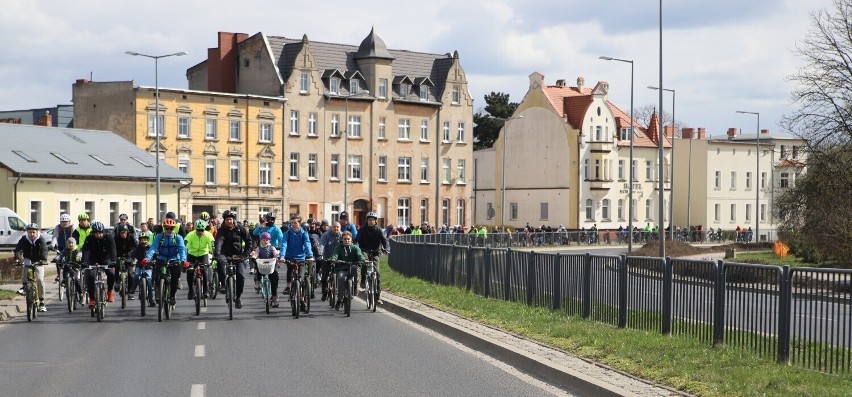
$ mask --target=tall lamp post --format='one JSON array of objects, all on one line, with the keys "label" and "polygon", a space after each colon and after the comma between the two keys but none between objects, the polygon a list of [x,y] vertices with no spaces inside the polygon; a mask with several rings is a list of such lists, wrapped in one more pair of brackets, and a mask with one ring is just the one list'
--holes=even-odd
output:
[{"label": "tall lamp post", "polygon": [[156,204],[157,222],[161,221],[163,217],[160,205],[160,177],[159,166],[161,126],[159,120],[159,97],[158,74],[158,63],[159,59],[174,56],[184,56],[189,54],[183,51],[164,55],[151,55],[130,51],[126,51],[125,54],[133,56],[141,56],[154,59],[155,65],[155,106],[154,129],[156,140],[155,171],[156,175]]},{"label": "tall lamp post", "polygon": [[630,144],[629,157],[629,183],[628,198],[629,202],[628,239],[628,253],[632,252],[634,208],[633,200],[634,168],[633,164],[634,160],[634,130],[633,113],[634,75],[634,62],[630,60],[619,59],[606,56],[600,56],[599,59],[629,63],[631,68],[630,109],[630,135],[629,140]]},{"label": "tall lamp post", "polygon": [[345,104],[345,120],[346,124],[344,142],[344,186],[343,211],[348,212],[348,142],[351,131],[350,130],[350,121],[348,117],[348,99],[351,97],[356,97],[370,94],[369,90],[361,90],[356,93],[351,93],[347,95],[340,95],[338,96],[344,98]]},{"label": "tall lamp post", "polygon": [[[659,257],[665,258],[665,236],[664,219],[665,215],[664,200],[664,184],[663,175],[664,167],[663,163],[664,159],[664,152],[663,148],[664,136],[662,125],[662,117],[658,118],[659,128],[658,151],[658,172],[659,206],[658,215],[659,223],[658,227],[659,231],[658,235],[659,245]],[[662,28],[663,24],[662,13],[662,0],[659,0],[659,80],[658,87],[663,88],[663,43]],[[663,91],[659,89],[659,109],[662,110],[663,106]],[[668,333],[666,329],[663,333]]]},{"label": "tall lamp post", "polygon": [[[671,230],[668,237],[670,241],[673,239],[674,227],[673,223],[674,185],[674,168],[675,160],[674,140],[677,136],[678,131],[676,125],[675,111],[676,97],[676,93],[674,89],[661,88],[664,91],[671,92],[673,97],[672,108],[672,123],[673,131],[671,155],[670,174],[670,188],[669,223]],[[660,88],[652,86],[646,87],[653,90],[659,90]],[[688,230],[690,225],[686,224]],[[662,109],[661,111],[661,118],[662,116]]]},{"label": "tall lamp post", "polygon": [[759,112],[745,111],[737,110],[736,113],[745,114],[750,114],[755,115],[757,119],[756,140],[756,159],[755,190],[755,242],[759,241],[759,224],[760,220],[759,216],[760,212],[759,204],[761,183],[760,174],[760,117]]},{"label": "tall lamp post", "polygon": [[524,117],[521,115],[516,116],[503,119],[504,120],[504,124],[502,140],[502,149],[501,172],[501,233],[506,233],[505,224],[505,202],[506,180],[505,174],[506,172],[506,148],[509,123],[510,120],[516,120]]}]

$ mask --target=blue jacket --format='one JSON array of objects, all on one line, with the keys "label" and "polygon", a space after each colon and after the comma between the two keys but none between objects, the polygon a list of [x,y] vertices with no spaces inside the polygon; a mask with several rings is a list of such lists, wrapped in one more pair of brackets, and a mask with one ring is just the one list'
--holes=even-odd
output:
[{"label": "blue jacket", "polygon": [[355,240],[358,234],[358,231],[354,224],[350,222],[345,226],[341,226],[341,233],[345,231],[349,231],[352,235],[353,241]]},{"label": "blue jacket", "polygon": [[296,230],[291,229],[284,233],[280,253],[281,258],[299,261],[303,261],[307,258],[312,258],[313,254],[310,237],[304,229],[300,228]]},{"label": "blue jacket", "polygon": [[258,237],[264,232],[268,232],[271,237],[270,243],[273,247],[280,248],[283,237],[283,233],[281,229],[276,225],[268,226],[263,226],[261,227],[259,223],[252,231],[252,235]]},{"label": "blue jacket", "polygon": [[147,252],[146,257],[149,260],[153,258],[156,253],[157,255],[157,260],[164,261],[175,260],[186,261],[186,249],[183,237],[174,231],[171,237],[167,237],[164,233],[160,233],[155,236],[154,239]]}]

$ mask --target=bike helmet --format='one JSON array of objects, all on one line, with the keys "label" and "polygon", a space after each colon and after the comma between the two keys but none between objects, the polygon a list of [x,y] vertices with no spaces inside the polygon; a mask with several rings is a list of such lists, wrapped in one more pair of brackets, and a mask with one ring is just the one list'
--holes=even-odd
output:
[{"label": "bike helmet", "polygon": [[349,216],[348,212],[344,211],[339,214],[339,218],[344,219],[349,217]]},{"label": "bike helmet", "polygon": [[165,228],[171,227],[172,228],[176,227],[177,223],[174,218],[167,218],[163,221],[163,225],[161,225]]},{"label": "bike helmet", "polygon": [[26,230],[39,230],[39,226],[35,223],[31,223],[27,225],[26,226]]},{"label": "bike helmet", "polygon": [[117,234],[123,231],[125,232],[129,232],[129,228],[127,225],[123,224],[118,224],[115,229],[115,233]]},{"label": "bike helmet", "polygon": [[268,222],[274,222],[276,219],[276,217],[274,213],[272,212],[267,212],[264,216],[265,220]]},{"label": "bike helmet", "polygon": [[222,215],[223,219],[232,218],[236,219],[236,213],[232,211],[228,210],[225,210]]},{"label": "bike helmet", "polygon": [[176,216],[174,212],[169,211],[169,212],[166,213],[165,217],[168,219],[176,219]]},{"label": "bike helmet", "polygon": [[119,215],[119,219],[121,220],[125,220],[128,219],[128,215],[125,213],[123,213]]},{"label": "bike helmet", "polygon": [[266,232],[264,232],[260,234],[260,239],[263,240],[271,240],[271,236],[270,233]]},{"label": "bike helmet", "polygon": [[96,221],[92,223],[91,228],[92,232],[104,232],[105,230],[104,224],[98,221]]},{"label": "bike helmet", "polygon": [[324,218],[321,222],[321,226],[325,226],[329,225],[329,221],[325,219]]},{"label": "bike helmet", "polygon": [[142,231],[144,232],[140,232],[139,237],[140,241],[142,239],[144,239],[148,240],[150,237],[150,232],[146,231]]},{"label": "bike helmet", "polygon": [[205,211],[200,214],[199,219],[206,221],[208,221],[210,217],[209,213]]},{"label": "bike helmet", "polygon": [[251,229],[254,229],[256,225],[254,221],[248,223],[248,227]]},{"label": "bike helmet", "polygon": [[300,226],[301,226],[301,228],[306,230],[309,229],[309,224],[307,222],[303,222]]},{"label": "bike helmet", "polygon": [[367,213],[366,218],[370,218],[377,219],[378,217],[376,213],[371,211]]},{"label": "bike helmet", "polygon": [[60,222],[70,222],[71,220],[71,218],[69,214],[62,214],[60,217]]},{"label": "bike helmet", "polygon": [[89,220],[89,216],[88,213],[82,213],[78,215],[78,221],[87,220]]},{"label": "bike helmet", "polygon": [[203,219],[199,219],[194,223],[195,227],[195,230],[204,230],[207,228],[208,224]]}]

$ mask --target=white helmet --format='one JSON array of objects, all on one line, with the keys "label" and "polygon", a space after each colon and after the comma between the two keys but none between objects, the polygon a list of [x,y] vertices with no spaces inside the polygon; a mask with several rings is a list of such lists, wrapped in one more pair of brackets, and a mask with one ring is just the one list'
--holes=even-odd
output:
[{"label": "white helmet", "polygon": [[60,215],[60,222],[70,222],[71,220],[71,218],[69,214],[65,213]]}]

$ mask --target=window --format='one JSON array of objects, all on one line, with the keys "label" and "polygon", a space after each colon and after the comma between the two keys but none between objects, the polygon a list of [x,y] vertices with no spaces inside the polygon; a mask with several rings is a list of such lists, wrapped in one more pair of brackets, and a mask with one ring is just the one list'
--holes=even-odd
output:
[{"label": "window", "polygon": [[155,127],[161,137],[164,136],[164,115],[160,114],[159,116],[152,115],[148,115],[148,136],[155,137]]},{"label": "window", "polygon": [[443,181],[441,181],[445,184],[449,184],[451,180],[451,159],[447,158],[444,158],[442,167],[443,169]]},{"label": "window", "polygon": [[620,139],[623,140],[627,140],[631,137],[629,135],[630,129],[629,127],[625,127],[620,129]]},{"label": "window", "polygon": [[516,203],[510,203],[510,220],[517,220],[518,218],[518,204]]},{"label": "window", "polygon": [[423,101],[429,99],[429,86],[425,84],[421,84],[417,91],[420,95],[420,100]]},{"label": "window", "polygon": [[610,200],[608,199],[604,199],[603,198],[601,207],[602,213],[602,219],[605,220],[610,220],[610,211],[609,213],[610,205]]},{"label": "window", "polygon": [[601,141],[602,139],[602,126],[596,126],[595,129],[595,140],[597,141]]},{"label": "window", "polygon": [[585,180],[589,180],[589,173],[590,175],[589,166],[589,161],[588,159],[584,159],[584,168],[583,166],[584,172],[584,178]]},{"label": "window", "polygon": [[450,200],[448,199],[442,199],[442,200],[441,223],[449,225],[450,224],[449,213]]},{"label": "window", "polygon": [[141,216],[142,203],[140,202],[133,202],[132,205],[132,219],[133,225],[139,225],[141,222]]},{"label": "window", "polygon": [[637,201],[635,198],[633,201],[632,199],[632,215],[633,221],[638,221]]},{"label": "window", "polygon": [[731,179],[730,180],[730,189],[734,190],[735,188],[736,190],[736,172],[734,171],[733,170],[730,174]]},{"label": "window", "polygon": [[427,119],[423,119],[422,121],[421,119],[421,133],[420,140],[423,141],[427,141],[429,140],[428,121]]},{"label": "window", "polygon": [[240,182],[240,159],[230,159],[230,185],[238,185]]},{"label": "window", "polygon": [[761,189],[765,189],[766,185],[766,176],[767,176],[766,172],[762,172],[761,175],[761,182],[760,187]]},{"label": "window", "polygon": [[618,163],[618,179],[620,180],[624,180],[625,178],[624,171],[624,167],[625,163],[624,160],[619,160]]},{"label": "window", "polygon": [[752,185],[752,173],[750,172],[746,172],[746,176],[745,187],[747,190],[750,190]]},{"label": "window", "polygon": [[458,199],[456,208],[457,214],[457,218],[458,224],[465,224],[466,214],[465,215],[466,204],[464,199]]},{"label": "window", "polygon": [[241,133],[240,135],[241,130],[240,125],[241,124],[239,120],[230,120],[229,123],[229,140],[232,141],[239,141]]},{"label": "window", "polygon": [[331,205],[331,222],[335,222],[339,221],[339,213],[341,212],[340,205],[334,204],[335,205]]},{"label": "window", "polygon": [[189,169],[190,159],[187,157],[183,156],[178,158],[178,170],[184,173],[189,174]]},{"label": "window", "polygon": [[457,142],[465,142],[465,123],[463,122],[458,122],[457,131]]},{"label": "window", "polygon": [[[70,201],[60,201],[59,204],[59,211],[60,215],[65,214],[69,214],[70,216]],[[135,223],[138,224],[138,223],[139,222]]]},{"label": "window", "polygon": [[601,168],[600,159],[595,159],[595,166],[594,170],[595,176],[595,180],[600,180],[601,178]]},{"label": "window", "polygon": [[272,163],[267,161],[261,161],[259,164],[259,186],[272,186]]},{"label": "window", "polygon": [[449,121],[445,121],[444,123],[443,121],[442,134],[442,140],[445,144],[450,142],[450,123]]},{"label": "window", "polygon": [[299,135],[299,112],[297,111],[290,111],[290,135]]},{"label": "window", "polygon": [[109,205],[109,221],[111,225],[114,225],[118,223],[119,207],[119,203],[117,202],[110,202]]},{"label": "window", "polygon": [[720,189],[721,187],[721,171],[715,171],[715,180],[714,185],[715,189]]},{"label": "window", "polygon": [[388,83],[387,79],[381,78],[383,79],[379,79],[379,87],[378,94],[379,98],[383,98],[381,99],[387,98]]},{"label": "window", "polygon": [[359,80],[357,79],[350,79],[350,85],[349,92],[350,90],[350,95],[354,95],[358,93],[359,91]]},{"label": "window", "polygon": [[[42,214],[41,208],[42,206],[40,201],[31,201],[30,210],[30,223],[41,224],[41,212]],[[109,203],[112,205],[118,203]]]},{"label": "window", "polygon": [[334,180],[338,180],[339,178],[339,154],[331,154],[330,167],[330,179]]},{"label": "window", "polygon": [[421,223],[429,222],[428,221],[428,199],[424,198],[420,198],[420,219]]},{"label": "window", "polygon": [[143,160],[137,157],[133,156],[130,158],[139,163],[145,167],[150,168],[154,167],[152,166]]},{"label": "window", "polygon": [[617,216],[620,221],[625,219],[624,214],[624,201],[623,199],[619,199],[617,203]]},{"label": "window", "polygon": [[339,137],[340,135],[339,127],[340,121],[339,114],[333,114],[331,118],[331,127],[330,136],[335,137]]},{"label": "window", "polygon": [[289,175],[290,179],[298,179],[299,175],[299,152],[291,152],[290,157],[290,162]]},{"label": "window", "polygon": [[386,117],[380,117],[379,119],[378,132],[378,139],[382,139],[382,140],[386,139]]},{"label": "window", "polygon": [[785,145],[780,145],[780,158],[784,159],[787,155],[786,145],[785,147]]},{"label": "window", "polygon": [[799,153],[799,147],[797,146],[793,146],[792,149],[792,158],[794,159],[798,159]]},{"label": "window", "polygon": [[547,203],[540,203],[540,220],[544,221],[548,220],[549,213],[549,204]]},{"label": "window", "polygon": [[421,162],[420,177],[421,183],[428,183],[429,175],[429,158],[421,158]]},{"label": "window", "polygon": [[97,155],[91,155],[89,156],[103,165],[107,166],[111,166],[114,165],[101,157]]},{"label": "window", "polygon": [[186,116],[178,116],[178,138],[190,138],[190,117]]},{"label": "window", "polygon": [[348,137],[353,138],[361,138],[361,115],[350,115],[348,122]]},{"label": "window", "polygon": [[398,126],[398,139],[403,140],[410,140],[410,119],[400,119]]},{"label": "window", "polygon": [[308,136],[317,136],[318,134],[317,121],[318,117],[317,113],[313,112],[311,112],[310,114],[309,112],[308,125]]},{"label": "window", "polygon": [[410,182],[411,178],[410,172],[411,164],[411,157],[398,157],[398,181],[403,182]]},{"label": "window", "polygon": [[452,89],[452,104],[459,104],[460,102],[460,96],[461,90],[459,85],[454,85]]},{"label": "window", "polygon": [[751,214],[752,210],[751,208],[751,204],[746,204],[745,207],[745,220],[746,222],[750,222],[751,220]]},{"label": "window", "polygon": [[787,172],[781,172],[780,175],[780,187],[783,188],[788,188],[789,186],[789,173]]},{"label": "window", "polygon": [[398,216],[397,220],[400,225],[409,225],[411,220],[410,219],[410,198],[399,198],[397,205],[398,212]]},{"label": "window", "polygon": [[720,222],[721,217],[721,213],[720,204],[715,204],[714,207],[714,221],[716,222]]},{"label": "window", "polygon": [[339,94],[340,79],[335,77],[333,77],[329,79],[329,92],[332,94]]},{"label": "window", "polygon": [[49,153],[61,161],[67,164],[76,164],[78,163],[68,158],[64,155],[60,153],[53,152]]},{"label": "window", "polygon": [[387,156],[381,155],[383,156],[378,156],[378,181],[382,182],[386,182],[387,180]]},{"label": "window", "polygon": [[84,202],[84,212],[88,215],[90,219],[94,219],[96,218],[95,209],[95,203],[92,201],[88,201]]},{"label": "window", "polygon": [[760,222],[765,222],[766,220],[766,204],[760,204]]},{"label": "window", "polygon": [[316,153],[309,153],[308,166],[308,180],[317,180],[317,161],[318,157]]},{"label": "window", "polygon": [[307,93],[309,89],[310,81],[310,73],[306,71],[302,71],[300,75],[300,92],[305,93]]},{"label": "window", "polygon": [[730,207],[730,220],[731,222],[735,222],[736,220],[736,204],[731,204]]},{"label": "window", "polygon": [[585,206],[585,217],[587,221],[592,220],[594,220],[594,207],[593,200],[591,199],[586,199]]},{"label": "window", "polygon": [[216,158],[206,158],[205,161],[205,166],[206,170],[205,175],[205,183],[209,185],[216,185]]},{"label": "window", "polygon": [[35,163],[38,161],[33,158],[25,153],[21,151],[13,150],[12,152],[20,157],[26,161],[31,163]]},{"label": "window", "polygon": [[347,176],[349,180],[362,180],[361,167],[361,155],[348,155],[348,174]]},{"label": "window", "polygon": [[259,124],[259,141],[265,143],[271,143],[274,135],[273,130],[273,124],[264,122]]},{"label": "window", "polygon": [[465,184],[466,182],[465,178],[466,176],[466,160],[462,159],[458,159],[457,162],[458,175],[457,182],[459,184]]},{"label": "window", "polygon": [[646,219],[653,219],[652,212],[652,208],[651,201],[650,199],[646,199],[645,203],[645,207]]},{"label": "window", "polygon": [[400,97],[404,98],[408,96],[410,91],[410,84],[406,83],[401,83],[399,87]]},{"label": "window", "polygon": [[653,171],[652,162],[650,161],[646,161],[646,181],[654,180],[653,179]]},{"label": "window", "polygon": [[631,173],[633,181],[638,181],[637,164],[638,166],[637,160],[633,160],[631,166]]},{"label": "window", "polygon": [[204,123],[204,138],[209,139],[216,139],[216,119],[211,119],[207,118]]}]

